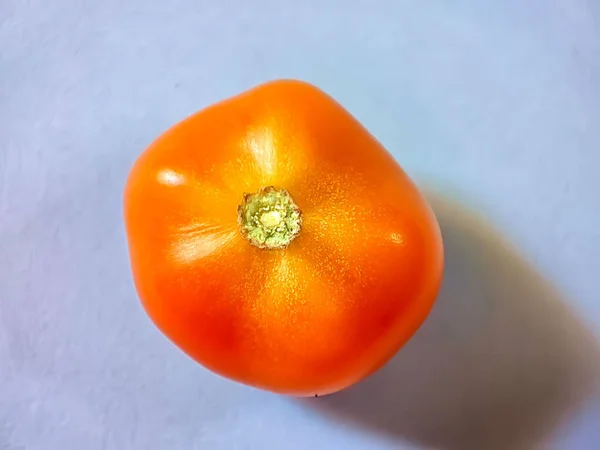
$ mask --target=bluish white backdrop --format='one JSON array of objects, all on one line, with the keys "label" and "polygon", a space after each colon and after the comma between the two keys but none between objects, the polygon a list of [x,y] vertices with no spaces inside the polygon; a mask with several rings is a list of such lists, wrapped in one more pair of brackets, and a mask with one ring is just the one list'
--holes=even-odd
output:
[{"label": "bluish white backdrop", "polygon": [[[593,0],[507,0],[241,1],[177,0],[158,2],[139,0],[0,0],[0,449],[5,450],[60,450],[407,449],[496,450],[543,449],[592,450],[600,448],[600,398],[592,391],[598,363],[600,242],[600,3]],[[156,331],[141,309],[131,279],[121,213],[122,190],[130,166],[142,150],[166,128],[199,109],[265,81],[282,77],[300,78],[318,85],[346,106],[381,141],[429,195],[446,239],[447,267],[440,296],[432,314],[413,340],[376,376],[343,394],[318,400],[298,401],[261,392],[216,377],[187,358]]]}]

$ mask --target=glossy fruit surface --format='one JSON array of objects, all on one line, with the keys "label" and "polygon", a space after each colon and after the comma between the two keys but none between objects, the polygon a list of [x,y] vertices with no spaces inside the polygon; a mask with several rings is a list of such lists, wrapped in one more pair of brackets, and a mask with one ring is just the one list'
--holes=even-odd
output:
[{"label": "glossy fruit surface", "polygon": [[443,246],[437,221],[418,189],[378,141],[340,105],[316,87],[299,81],[281,80],[267,83],[193,114],[164,133],[137,160],[126,183],[124,214],[134,281],[145,310],[159,329],[189,356],[207,368],[232,380],[275,392],[301,396],[323,395],[341,390],[364,378],[385,363],[415,332],[429,313],[440,285],[443,265]]}]

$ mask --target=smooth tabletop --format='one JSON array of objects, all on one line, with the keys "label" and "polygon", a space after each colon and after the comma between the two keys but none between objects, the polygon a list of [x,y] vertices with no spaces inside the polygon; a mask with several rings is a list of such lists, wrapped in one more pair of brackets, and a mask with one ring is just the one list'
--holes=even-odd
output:
[{"label": "smooth tabletop", "polygon": [[[600,3],[592,0],[508,0],[244,1],[174,0],[168,3],[139,0],[0,0],[0,450],[209,450],[402,449],[497,450],[542,449],[591,450],[600,448],[600,398],[593,385],[598,376],[600,320]],[[165,129],[203,107],[274,78],[298,78],[316,84],[339,101],[376,136],[427,194],[442,226],[447,263],[440,295],[428,320],[404,349],[375,376],[340,394],[317,399],[297,400],[265,393],[217,377],[190,360],[159,333],[142,310],[132,283],[122,216],[122,189],[134,159]]]}]

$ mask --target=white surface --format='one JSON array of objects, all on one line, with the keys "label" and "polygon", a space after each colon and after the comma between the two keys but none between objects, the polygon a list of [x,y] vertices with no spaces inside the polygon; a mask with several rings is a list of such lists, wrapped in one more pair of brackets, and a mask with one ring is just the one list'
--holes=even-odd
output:
[{"label": "white surface", "polygon": [[[590,333],[600,331],[598,276],[600,272],[600,126],[600,3],[594,0],[418,1],[284,1],[0,0],[0,446],[1,450],[256,449],[400,449],[433,447],[474,450],[549,448],[588,450],[599,449],[600,403],[586,389],[599,355]],[[164,129],[198,109],[264,81],[281,77],[301,78],[319,85],[339,100],[375,134],[416,180],[435,191],[431,197],[446,237],[447,267],[443,288],[433,314],[409,345],[378,375],[340,396],[300,402],[259,392],[216,377],[189,360],[161,336],[142,312],[131,282],[121,215],[122,187],[135,157]],[[508,238],[520,252],[504,244]]]}]

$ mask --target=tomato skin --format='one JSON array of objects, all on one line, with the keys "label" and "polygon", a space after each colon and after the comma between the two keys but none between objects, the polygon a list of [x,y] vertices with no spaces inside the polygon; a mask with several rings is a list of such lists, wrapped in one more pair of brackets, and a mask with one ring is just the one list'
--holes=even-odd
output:
[{"label": "tomato skin", "polygon": [[[326,395],[356,383],[383,365],[416,331],[428,315],[438,291],[443,271],[443,244],[437,220],[419,190],[380,143],[340,105],[316,87],[300,81],[278,79],[197,112],[165,132],[136,161],[127,180],[124,199],[124,213],[133,277],[142,304],[155,325],[191,358],[217,374],[248,385],[278,393],[297,396]],[[245,195],[270,186],[287,190],[303,214],[302,230],[286,248],[270,249],[254,247],[239,230],[237,211]]]}]

